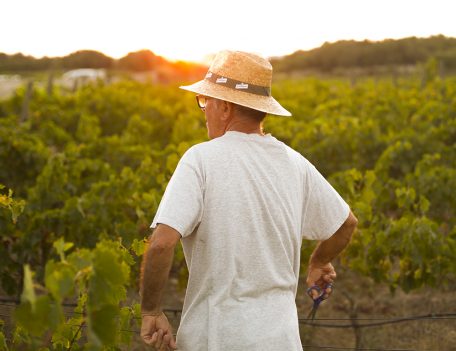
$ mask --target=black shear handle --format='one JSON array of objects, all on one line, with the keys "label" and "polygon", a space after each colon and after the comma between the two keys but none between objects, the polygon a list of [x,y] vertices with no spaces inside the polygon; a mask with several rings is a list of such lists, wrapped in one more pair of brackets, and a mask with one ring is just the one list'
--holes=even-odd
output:
[{"label": "black shear handle", "polygon": [[[319,303],[324,300],[328,298],[331,294],[333,290],[333,286],[331,283],[327,283],[329,284],[326,284],[323,290],[318,286],[314,285],[308,288],[307,291],[308,296],[311,297],[314,302],[315,303]],[[313,292],[315,291],[317,292],[317,296],[315,298]],[[327,290],[330,289],[328,293]]]}]

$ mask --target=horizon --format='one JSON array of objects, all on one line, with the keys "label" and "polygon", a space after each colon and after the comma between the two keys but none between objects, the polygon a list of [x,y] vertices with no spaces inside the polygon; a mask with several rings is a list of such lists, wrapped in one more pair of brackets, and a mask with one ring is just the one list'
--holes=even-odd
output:
[{"label": "horizon", "polygon": [[[119,56],[113,56],[99,50],[90,48],[82,48],[61,55],[55,56],[46,55],[38,56],[24,52],[12,52],[0,51],[0,53],[11,55],[21,54],[25,56],[29,56],[35,59],[51,58],[56,58],[68,56],[77,52],[84,51],[95,51],[113,59],[118,60],[128,55],[128,54],[145,50],[149,50],[155,55],[163,58],[170,62],[184,62],[198,64],[205,64],[210,63],[209,58],[216,54],[216,52],[207,54],[207,59],[200,61],[194,61],[190,60],[169,58],[150,48],[138,48],[137,50],[129,51]],[[315,47],[303,49],[304,48],[299,48],[292,52],[281,55],[266,56],[268,59],[285,57],[299,51],[309,51],[321,48],[325,43],[332,44],[343,41],[352,41],[359,42],[368,41],[372,43],[377,43],[389,40],[401,40],[410,38],[427,39],[443,35],[447,38],[456,38],[451,36],[447,36],[441,33],[437,33],[424,37],[412,36],[397,38],[386,38],[379,40],[372,40],[367,38],[363,39],[342,39],[332,42],[324,42]]]},{"label": "horizon", "polygon": [[145,0],[119,1],[107,3],[103,1],[69,0],[64,2],[53,0],[17,0],[4,3],[1,11],[4,15],[0,24],[0,32],[9,34],[1,38],[0,51],[9,54],[22,53],[36,58],[65,56],[79,50],[94,50],[116,59],[144,48],[171,61],[184,61],[198,63],[207,63],[210,56],[223,49],[247,51],[266,57],[285,56],[297,51],[318,48],[326,42],[332,43],[340,40],[373,41],[411,37],[428,37],[441,34],[447,37],[456,37],[456,27],[453,23],[452,14],[456,12],[456,5],[446,0],[423,0],[398,2],[390,0],[366,2],[361,0],[347,0],[343,2],[332,0],[309,3],[298,0],[284,0],[268,3],[258,0],[234,0],[228,4],[215,0],[172,0],[156,3]]}]

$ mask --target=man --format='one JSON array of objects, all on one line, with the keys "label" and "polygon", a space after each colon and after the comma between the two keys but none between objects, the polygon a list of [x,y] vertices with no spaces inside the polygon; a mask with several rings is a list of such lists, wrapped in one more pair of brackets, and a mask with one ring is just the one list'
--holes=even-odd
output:
[{"label": "man", "polygon": [[[198,104],[205,114],[210,141],[193,146],[182,157],[167,187],[151,227],[155,229],[144,257],[141,290],[142,327],[141,334],[146,343],[160,350],[178,349],[183,351],[302,350],[295,300],[298,282],[302,239],[320,240],[310,259],[307,283],[329,292],[328,285],[337,277],[331,262],[348,243],[357,222],[346,203],[312,165],[301,155],[262,130],[262,121],[267,113],[284,116],[291,116],[270,94],[272,68],[267,60],[249,53],[223,51],[216,56],[205,78],[195,84],[181,88],[197,93]],[[173,259],[174,247],[181,240],[189,272],[188,284],[176,345],[169,322],[161,309],[160,301]]]}]

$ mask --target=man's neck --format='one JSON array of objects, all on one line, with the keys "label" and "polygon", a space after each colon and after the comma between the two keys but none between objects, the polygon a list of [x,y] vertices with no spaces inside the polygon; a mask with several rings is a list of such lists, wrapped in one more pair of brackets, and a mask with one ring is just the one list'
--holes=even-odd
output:
[{"label": "man's neck", "polygon": [[230,131],[235,131],[247,134],[258,134],[263,136],[265,135],[263,131],[262,124],[258,123],[252,124],[254,123],[247,123],[243,121],[241,121],[237,119],[233,119],[226,127],[225,132]]}]

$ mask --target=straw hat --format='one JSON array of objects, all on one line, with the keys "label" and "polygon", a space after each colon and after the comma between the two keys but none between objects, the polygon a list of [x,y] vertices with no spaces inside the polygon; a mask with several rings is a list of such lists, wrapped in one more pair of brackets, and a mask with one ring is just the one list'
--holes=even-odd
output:
[{"label": "straw hat", "polygon": [[270,63],[265,59],[261,57],[250,53],[235,51],[221,51],[215,57],[204,79],[188,86],[182,86],[179,88],[199,94],[223,100],[275,115],[284,116],[291,116],[291,113],[282,107],[271,95],[272,67]]}]

